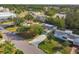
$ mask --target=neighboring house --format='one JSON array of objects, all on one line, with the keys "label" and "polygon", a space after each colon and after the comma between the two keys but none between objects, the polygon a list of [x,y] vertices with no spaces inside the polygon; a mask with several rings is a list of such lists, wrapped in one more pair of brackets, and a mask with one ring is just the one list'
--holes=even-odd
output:
[{"label": "neighboring house", "polygon": [[57,30],[57,26],[56,26],[49,24],[43,23],[42,25],[44,29],[43,35],[44,34],[46,34],[47,36],[47,34],[52,32],[56,30]]},{"label": "neighboring house", "polygon": [[45,16],[39,15],[35,18],[38,20],[42,22],[45,22],[46,19]]},{"label": "neighboring house", "polygon": [[66,18],[66,14],[64,13],[57,13],[52,17],[54,18],[59,17],[61,19],[65,19]]},{"label": "neighboring house", "polygon": [[9,12],[10,11],[9,8],[0,7],[0,12]]},{"label": "neighboring house", "polygon": [[62,40],[63,40],[67,39],[65,38],[67,35],[65,32],[60,30],[56,30],[54,33],[54,36]]},{"label": "neighboring house", "polygon": [[7,8],[0,7],[0,22],[5,22],[3,21],[12,20],[9,18],[16,18],[16,14],[12,12]]},{"label": "neighboring house", "polygon": [[67,40],[73,42],[74,45],[78,45],[79,47],[79,35],[73,34],[72,31],[67,31],[69,32],[66,31],[56,30],[54,34],[54,36],[62,40]]},{"label": "neighboring house", "polygon": [[58,27],[50,24],[43,23],[44,30],[45,29],[52,30],[56,30],[57,28]]},{"label": "neighboring house", "polygon": [[46,20],[46,17],[43,12],[36,12],[30,11],[30,14],[37,20],[43,22]]},{"label": "neighboring house", "polygon": [[2,19],[3,20],[7,19],[11,17],[12,18],[16,17],[16,14],[15,13],[7,12],[0,12],[0,21]]}]

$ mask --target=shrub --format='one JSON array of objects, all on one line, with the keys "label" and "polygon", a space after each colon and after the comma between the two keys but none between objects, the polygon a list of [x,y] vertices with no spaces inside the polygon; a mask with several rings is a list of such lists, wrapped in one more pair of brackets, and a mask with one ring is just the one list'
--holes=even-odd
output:
[{"label": "shrub", "polygon": [[21,50],[17,49],[15,53],[16,54],[23,54],[23,52]]}]

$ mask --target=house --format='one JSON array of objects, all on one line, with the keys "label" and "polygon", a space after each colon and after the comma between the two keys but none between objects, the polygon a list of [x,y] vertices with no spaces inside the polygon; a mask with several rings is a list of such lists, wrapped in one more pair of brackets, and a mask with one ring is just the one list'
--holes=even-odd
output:
[{"label": "house", "polygon": [[3,21],[12,20],[9,18],[16,18],[16,14],[12,12],[7,8],[0,7],[0,22],[5,22]]},{"label": "house", "polygon": [[68,31],[68,32],[65,30],[66,31],[56,30],[54,34],[54,36],[62,40],[66,40],[71,41],[74,45],[78,45],[79,47],[79,35],[73,34],[72,31]]},{"label": "house", "polygon": [[44,22],[45,22],[46,19],[45,16],[39,15],[35,18],[39,21]]},{"label": "house", "polygon": [[46,34],[50,33],[56,30],[57,28],[58,27],[50,24],[43,23],[42,25],[44,29],[45,32],[43,33]]},{"label": "house", "polygon": [[52,30],[56,30],[57,28],[58,27],[50,24],[43,23],[44,30],[45,29]]},{"label": "house", "polygon": [[70,40],[72,40],[74,45],[78,45],[79,47],[79,35],[73,34],[69,35],[68,35],[67,39]]},{"label": "house", "polygon": [[15,13],[7,12],[0,12],[0,19],[5,19],[3,20],[10,18],[11,17],[12,18],[16,17],[16,14]]},{"label": "house", "polygon": [[54,36],[62,40],[65,40],[67,35],[64,31],[58,30],[57,29],[54,33]]},{"label": "house", "polygon": [[9,12],[10,10],[8,8],[0,7],[0,12]]},{"label": "house", "polygon": [[43,12],[38,12],[30,11],[30,14],[37,20],[43,22],[46,20],[46,17]]},{"label": "house", "polygon": [[59,17],[61,19],[65,19],[66,18],[66,14],[62,12],[61,13],[57,13],[52,17],[54,18]]},{"label": "house", "polygon": [[9,21],[7,20],[12,20],[12,18],[16,18],[16,14],[15,13],[7,12],[0,12],[0,22]]}]

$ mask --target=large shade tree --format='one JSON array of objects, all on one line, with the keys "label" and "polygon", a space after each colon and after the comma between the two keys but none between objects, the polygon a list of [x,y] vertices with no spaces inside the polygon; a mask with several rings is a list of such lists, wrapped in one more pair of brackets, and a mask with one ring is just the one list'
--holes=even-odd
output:
[{"label": "large shade tree", "polygon": [[68,13],[67,12],[67,16],[65,20],[66,28],[69,29],[73,30],[75,34],[76,33],[79,33],[79,12],[78,14],[74,8],[73,11]]},{"label": "large shade tree", "polygon": [[58,28],[59,28],[63,29],[65,26],[65,20],[64,19],[56,18],[49,17],[46,21],[46,23],[48,23],[58,26]]}]

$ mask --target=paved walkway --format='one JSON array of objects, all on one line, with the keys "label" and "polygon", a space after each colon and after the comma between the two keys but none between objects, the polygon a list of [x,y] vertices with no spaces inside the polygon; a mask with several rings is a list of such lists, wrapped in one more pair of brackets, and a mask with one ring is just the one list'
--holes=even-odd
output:
[{"label": "paved walkway", "polygon": [[47,37],[48,36],[41,34],[43,35],[40,35],[31,41],[29,41],[29,43],[37,47],[38,47],[39,44],[44,41]]},{"label": "paved walkway", "polygon": [[[25,55],[26,54],[44,54],[44,52],[38,48],[32,45],[29,45],[28,41],[24,40],[22,39],[24,38],[21,38],[15,35],[9,34],[8,33],[4,35],[6,39],[11,40],[11,42],[15,44],[16,48],[17,48],[23,51]],[[9,38],[6,38],[7,37]]]}]

